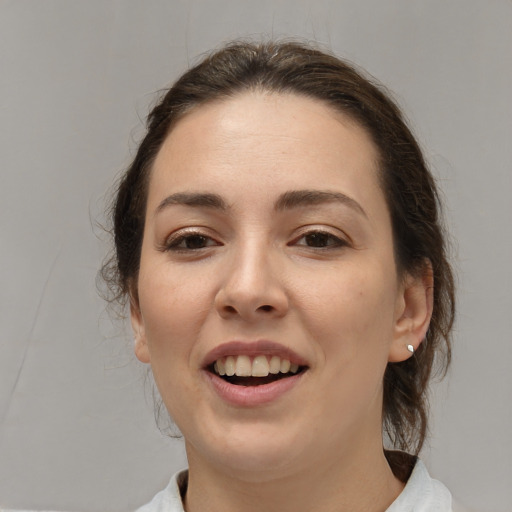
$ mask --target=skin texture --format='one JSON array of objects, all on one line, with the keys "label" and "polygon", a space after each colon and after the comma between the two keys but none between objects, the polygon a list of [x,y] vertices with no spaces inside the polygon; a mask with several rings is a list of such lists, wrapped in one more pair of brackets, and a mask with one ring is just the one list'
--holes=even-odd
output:
[{"label": "skin texture", "polygon": [[[185,437],[191,475],[186,499],[187,511],[276,510],[385,510],[404,486],[395,479],[383,455],[381,427],[382,379],[388,361],[401,361],[411,356],[406,345],[418,346],[427,330],[432,304],[430,276],[397,276],[389,212],[379,183],[376,148],[362,127],[316,100],[297,96],[249,92],[198,108],[179,121],[166,140],[155,161],[150,182],[139,277],[132,301],[132,322],[136,338],[135,353],[142,362],[150,363],[164,403]],[[213,348],[233,340],[246,342],[268,339],[296,351],[307,363],[308,369],[295,386],[272,402],[254,407],[233,406],[220,398],[204,376],[204,358]],[[275,205],[285,193],[300,190],[332,192],[348,196],[352,201],[321,200],[315,204]],[[220,205],[161,203],[176,194],[218,194],[225,204]]]}]

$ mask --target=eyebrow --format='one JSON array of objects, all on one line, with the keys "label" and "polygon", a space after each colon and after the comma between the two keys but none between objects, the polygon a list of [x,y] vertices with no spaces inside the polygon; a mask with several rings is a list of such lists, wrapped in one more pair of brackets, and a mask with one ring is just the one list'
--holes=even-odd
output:
[{"label": "eyebrow", "polygon": [[349,207],[365,217],[368,218],[366,213],[359,203],[352,198],[342,193],[338,192],[318,190],[299,190],[286,192],[279,197],[275,204],[275,211],[281,211],[301,207],[318,205],[328,203],[340,203]]},{"label": "eyebrow", "polygon": [[[367,218],[367,214],[358,202],[352,198],[344,194],[339,192],[319,190],[293,190],[281,194],[274,205],[274,210],[278,212],[306,206],[313,206],[328,203],[340,203],[349,207],[357,212]],[[155,215],[172,205],[185,205],[185,206],[209,208],[217,210],[226,211],[229,207],[225,200],[219,194],[196,192],[183,192],[170,195],[161,201],[155,211]]]},{"label": "eyebrow", "polygon": [[182,205],[196,207],[204,207],[219,210],[227,210],[228,208],[227,204],[220,195],[211,193],[202,193],[184,192],[182,193],[176,193],[169,196],[162,200],[156,209],[155,214],[159,213],[163,210],[172,205]]}]

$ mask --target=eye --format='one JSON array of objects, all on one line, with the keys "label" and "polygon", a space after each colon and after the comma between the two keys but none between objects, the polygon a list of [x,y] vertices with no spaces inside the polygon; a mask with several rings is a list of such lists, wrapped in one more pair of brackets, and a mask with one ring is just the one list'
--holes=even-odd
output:
[{"label": "eye", "polygon": [[168,239],[165,244],[165,250],[170,251],[196,251],[221,244],[207,235],[197,232],[190,232],[188,233],[178,233]]},{"label": "eye", "polygon": [[295,241],[295,245],[304,246],[311,248],[333,248],[340,247],[348,245],[346,241],[326,231],[315,230],[317,231],[311,231],[302,235],[302,236]]}]

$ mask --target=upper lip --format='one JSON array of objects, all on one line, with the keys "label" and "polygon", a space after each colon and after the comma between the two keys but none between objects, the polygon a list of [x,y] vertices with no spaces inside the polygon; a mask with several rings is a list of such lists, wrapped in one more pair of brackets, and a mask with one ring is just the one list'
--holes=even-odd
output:
[{"label": "upper lip", "polygon": [[203,367],[205,368],[211,365],[220,358],[230,356],[246,355],[250,357],[254,357],[260,355],[278,356],[282,359],[287,359],[300,366],[308,366],[307,361],[293,350],[290,348],[275,342],[268,340],[246,341],[240,341],[236,340],[224,343],[217,346],[207,353],[203,361]]}]

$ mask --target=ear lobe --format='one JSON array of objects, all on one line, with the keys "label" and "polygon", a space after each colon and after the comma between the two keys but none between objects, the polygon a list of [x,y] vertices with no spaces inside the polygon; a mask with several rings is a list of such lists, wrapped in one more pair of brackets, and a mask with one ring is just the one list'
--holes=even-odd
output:
[{"label": "ear lobe", "polygon": [[144,321],[138,304],[132,298],[130,302],[130,313],[131,323],[135,338],[134,351],[137,358],[140,361],[144,363],[150,363],[150,356],[148,348],[144,325]]},{"label": "ear lobe", "polygon": [[408,359],[412,354],[408,346],[411,345],[415,351],[424,339],[428,329],[432,315],[434,286],[433,271],[430,261],[427,261],[419,274],[415,276],[408,274],[404,278],[400,294],[397,300],[397,307],[395,321],[394,337],[390,350],[388,362],[399,362]]}]

